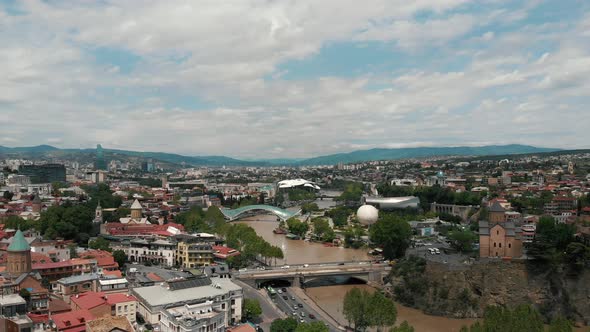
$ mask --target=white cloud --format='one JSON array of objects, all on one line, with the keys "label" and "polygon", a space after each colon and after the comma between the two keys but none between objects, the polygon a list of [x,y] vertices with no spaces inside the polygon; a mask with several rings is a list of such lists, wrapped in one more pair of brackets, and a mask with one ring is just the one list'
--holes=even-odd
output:
[{"label": "white cloud", "polygon": [[[575,24],[533,24],[506,31],[495,31],[494,24],[521,21],[531,7],[525,7],[504,19],[499,13],[470,14],[464,10],[465,1],[411,1],[375,0],[369,4],[351,0],[301,1],[272,1],[252,0],[188,2],[184,1],[108,2],[104,5],[87,2],[48,3],[32,0],[23,2],[28,15],[10,16],[0,11],[0,100],[2,144],[23,145],[49,142],[71,147],[85,147],[100,143],[107,147],[195,154],[223,154],[242,157],[298,157],[345,151],[356,148],[449,145],[477,145],[483,143],[524,143],[551,146],[584,146],[590,137],[582,124],[590,121],[586,106],[590,82],[590,49],[588,41],[588,15]],[[329,43],[353,43],[361,41],[396,48],[391,57],[402,64],[394,70],[380,70],[355,76],[330,77],[311,74],[295,81],[278,65],[319,55]],[[93,50],[101,46],[129,51],[141,58],[129,72],[122,64],[96,60]],[[204,105],[182,105],[174,99],[186,96],[202,101]],[[436,53],[434,63],[419,61],[421,55]],[[430,12],[432,18],[417,20],[416,14]]]}]

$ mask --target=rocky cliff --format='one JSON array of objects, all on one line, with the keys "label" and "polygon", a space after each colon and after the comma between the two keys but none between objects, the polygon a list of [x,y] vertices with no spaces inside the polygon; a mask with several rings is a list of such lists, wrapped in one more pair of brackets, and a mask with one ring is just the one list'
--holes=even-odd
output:
[{"label": "rocky cliff", "polygon": [[451,268],[444,264],[417,262],[410,263],[400,262],[400,267],[395,267],[389,277],[392,295],[401,303],[420,309],[429,314],[461,318],[473,318],[482,316],[485,308],[490,305],[503,305],[533,304],[548,320],[557,315],[562,315],[586,325],[590,324],[590,273],[588,269],[576,275],[568,274],[559,269],[553,269],[543,266],[534,265],[528,262],[505,262],[501,261],[479,262],[469,266]]}]

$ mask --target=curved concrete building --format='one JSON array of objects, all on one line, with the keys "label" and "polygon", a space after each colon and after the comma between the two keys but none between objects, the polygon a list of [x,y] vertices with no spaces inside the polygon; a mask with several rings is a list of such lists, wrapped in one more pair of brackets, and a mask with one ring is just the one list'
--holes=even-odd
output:
[{"label": "curved concrete building", "polygon": [[287,180],[279,181],[277,185],[279,189],[290,188],[302,187],[305,188],[311,188],[315,190],[320,190],[319,186],[313,182],[303,179],[294,179],[290,180]]},{"label": "curved concrete building", "polygon": [[409,208],[418,208],[420,203],[420,198],[413,196],[408,196],[404,197],[367,197],[363,198],[364,203],[370,205],[375,206],[377,209],[382,210],[400,209]]}]

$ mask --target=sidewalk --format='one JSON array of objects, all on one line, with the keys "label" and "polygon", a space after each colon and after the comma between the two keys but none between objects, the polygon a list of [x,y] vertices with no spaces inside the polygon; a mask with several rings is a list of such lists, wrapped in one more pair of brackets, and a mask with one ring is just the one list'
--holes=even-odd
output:
[{"label": "sidewalk", "polygon": [[292,291],[296,294],[296,296],[302,300],[322,317],[322,319],[329,323],[331,325],[338,328],[338,329],[343,331],[347,329],[343,326],[330,315],[321,308],[307,295],[303,289],[295,287],[291,287]]}]

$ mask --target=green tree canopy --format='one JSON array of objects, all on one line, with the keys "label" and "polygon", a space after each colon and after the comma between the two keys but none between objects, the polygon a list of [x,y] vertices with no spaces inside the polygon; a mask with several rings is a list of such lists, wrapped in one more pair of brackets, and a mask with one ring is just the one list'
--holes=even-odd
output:
[{"label": "green tree canopy", "polygon": [[88,246],[89,244],[89,248],[94,249],[109,251],[109,252],[113,250],[110,247],[110,242],[107,240],[101,237],[97,237],[96,239],[89,241]]},{"label": "green tree canopy", "polygon": [[410,245],[410,241],[412,234],[411,228],[408,222],[398,216],[390,214],[381,214],[379,220],[373,225],[371,227],[370,231],[371,241],[377,245],[383,247],[383,256],[387,259],[393,259],[403,257],[407,249]]},{"label": "green tree canopy", "polygon": [[473,249],[473,244],[477,241],[477,237],[475,233],[468,229],[463,230],[455,230],[448,233],[448,239],[451,241],[450,245],[455,249],[460,252],[471,252]]},{"label": "green tree canopy", "polygon": [[328,332],[329,330],[328,326],[326,326],[323,322],[316,321],[314,322],[298,324],[294,332]]},{"label": "green tree canopy", "polygon": [[327,219],[321,217],[317,217],[312,219],[313,229],[314,234],[321,240],[326,242],[330,242],[335,238],[335,234],[333,230],[330,226],[328,220],[325,220]]},{"label": "green tree canopy", "polygon": [[298,323],[294,318],[288,317],[290,318],[282,319],[277,319],[272,322],[270,328],[270,332],[294,332],[298,325]]},{"label": "green tree canopy", "polygon": [[309,229],[309,224],[306,223],[301,221],[295,217],[291,217],[286,221],[287,225],[288,228],[290,232],[300,237],[304,237],[307,232]]},{"label": "green tree canopy", "polygon": [[414,328],[406,321],[404,321],[398,326],[391,329],[390,328],[390,332],[415,332]]},{"label": "green tree canopy", "polygon": [[310,203],[306,203],[301,206],[302,212],[302,214],[305,214],[317,211],[319,211],[319,207],[316,202],[312,202]]},{"label": "green tree canopy", "polygon": [[246,319],[251,321],[252,320],[256,318],[262,314],[262,310],[260,304],[257,300],[253,299],[244,299],[243,306],[243,314]]},{"label": "green tree canopy", "polygon": [[127,256],[123,250],[115,250],[113,253],[113,257],[115,261],[119,264],[119,268],[122,269],[123,269],[124,264],[127,262]]}]

